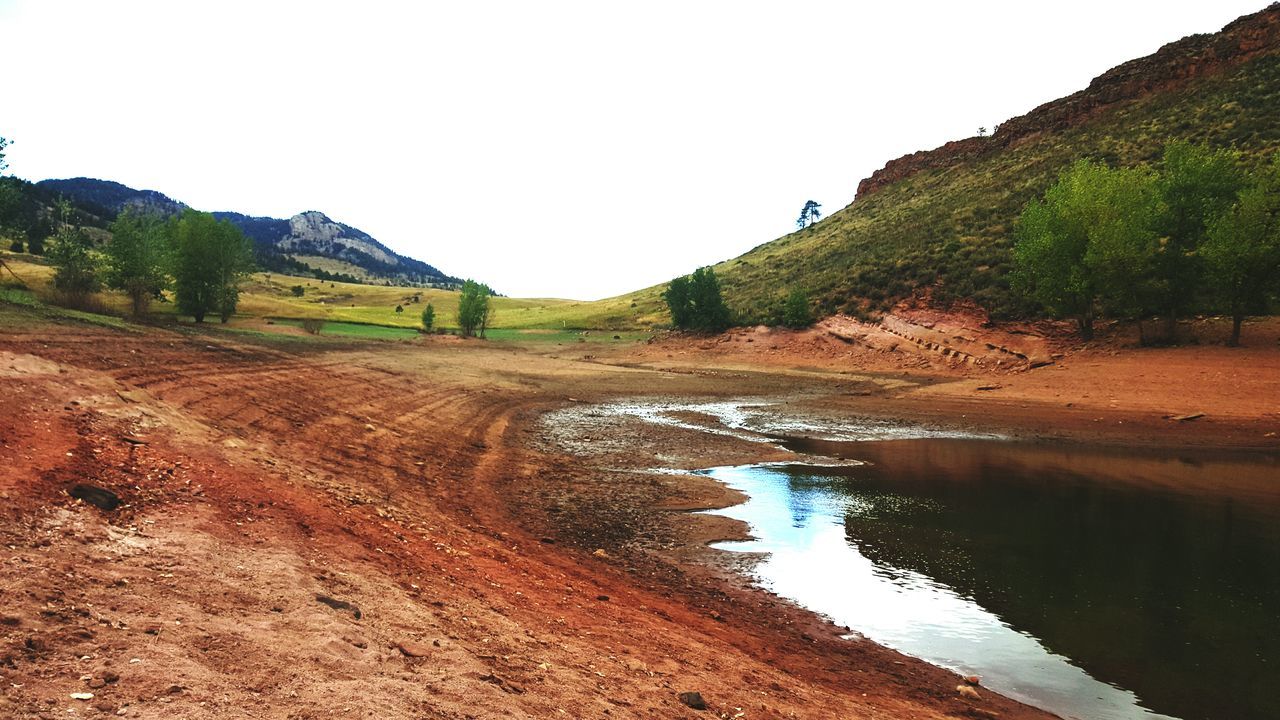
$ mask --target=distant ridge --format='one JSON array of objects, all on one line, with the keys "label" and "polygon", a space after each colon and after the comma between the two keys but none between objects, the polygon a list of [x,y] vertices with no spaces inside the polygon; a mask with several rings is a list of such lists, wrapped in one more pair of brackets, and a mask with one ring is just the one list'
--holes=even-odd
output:
[{"label": "distant ridge", "polygon": [[[255,243],[260,263],[268,270],[312,273],[320,277],[348,277],[362,281],[403,285],[449,287],[461,284],[459,279],[445,274],[430,264],[395,252],[368,234],[354,227],[332,220],[322,212],[310,210],[286,219],[253,216],[229,211],[212,212],[213,216],[236,224]],[[113,181],[80,177],[39,181],[36,186],[52,194],[65,197],[82,209],[105,222],[112,220],[120,212],[130,207],[165,215],[178,214],[190,206],[156,190],[138,190]]]}]

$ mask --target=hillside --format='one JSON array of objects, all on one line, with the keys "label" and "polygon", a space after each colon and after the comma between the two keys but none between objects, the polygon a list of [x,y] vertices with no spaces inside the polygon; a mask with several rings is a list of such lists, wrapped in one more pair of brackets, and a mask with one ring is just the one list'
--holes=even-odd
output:
[{"label": "hillside", "polygon": [[[1180,139],[1239,149],[1250,164],[1280,146],[1280,3],[1235,21],[1216,34],[1190,36],[1102,74],[1085,89],[1003,123],[991,137],[973,137],[895,160],[859,184],[856,201],[817,224],[761,246],[717,266],[728,302],[750,319],[765,318],[793,286],[807,289],[823,313],[882,311],[904,297],[927,290],[934,300],[945,303],[971,297],[999,318],[1034,312],[1008,290],[1013,222],[1027,201],[1043,192],[1065,166],[1083,156],[1125,166],[1157,161],[1166,142]],[[652,301],[656,292],[642,291]]]},{"label": "hillside", "polygon": [[[306,211],[287,219],[251,216],[236,212],[213,212],[216,217],[235,223],[256,244],[260,265],[276,271],[336,273],[369,282],[419,286],[452,287],[462,282],[422,261],[399,254],[360,229],[332,220],[319,211]],[[65,197],[104,223],[128,206],[167,215],[181,212],[187,205],[155,190],[136,190],[116,182],[87,178],[43,180],[34,185],[50,195]]]}]

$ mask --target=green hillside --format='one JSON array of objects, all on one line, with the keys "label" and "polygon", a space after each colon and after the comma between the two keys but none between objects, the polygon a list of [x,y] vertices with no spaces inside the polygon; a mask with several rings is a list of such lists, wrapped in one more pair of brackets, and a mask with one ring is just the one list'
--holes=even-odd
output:
[{"label": "green hillside", "polygon": [[[807,290],[823,314],[844,311],[853,314],[882,310],[919,289],[929,287],[938,301],[972,298],[1001,318],[1036,311],[1009,291],[1013,223],[1027,201],[1041,194],[1067,165],[1083,156],[1123,166],[1157,162],[1166,142],[1182,139],[1241,150],[1246,162],[1255,165],[1280,145],[1280,49],[1273,45],[1245,62],[1211,73],[1171,90],[1157,88],[1137,99],[1116,104],[1068,126],[1032,134],[1002,148],[998,137],[970,139],[964,143],[990,143],[990,149],[970,153],[943,167],[926,169],[867,194],[818,224],[763,245],[739,257],[716,266],[728,303],[750,321],[767,317],[793,286]],[[1201,36],[1207,45],[1218,36]]]}]

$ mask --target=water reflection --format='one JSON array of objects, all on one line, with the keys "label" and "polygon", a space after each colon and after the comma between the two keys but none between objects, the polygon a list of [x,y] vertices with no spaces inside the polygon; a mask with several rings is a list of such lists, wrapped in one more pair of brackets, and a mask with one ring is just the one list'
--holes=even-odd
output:
[{"label": "water reflection", "polygon": [[725,548],[770,552],[758,570],[763,584],[879,642],[968,674],[981,674],[986,685],[1071,718],[1152,718],[1156,711],[1184,718],[1280,718],[1280,701],[1275,696],[1280,647],[1280,469],[1275,457],[1125,453],[963,440],[914,440],[865,443],[796,442],[806,452],[860,459],[867,464],[836,468],[797,466],[718,468],[706,472],[751,496],[748,502],[721,512],[749,523],[759,541],[724,544]]}]

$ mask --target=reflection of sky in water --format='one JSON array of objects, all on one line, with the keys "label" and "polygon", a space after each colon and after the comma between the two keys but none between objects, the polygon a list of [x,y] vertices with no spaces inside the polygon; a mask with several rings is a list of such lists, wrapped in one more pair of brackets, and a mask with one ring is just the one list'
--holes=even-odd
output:
[{"label": "reflection of sky in water", "polygon": [[[1015,630],[971,600],[917,572],[872,564],[845,535],[844,515],[867,515],[899,503],[914,503],[913,498],[898,496],[869,498],[832,489],[819,478],[805,478],[803,483],[777,466],[716,467],[705,473],[750,496],[745,504],[714,512],[747,522],[757,540],[716,544],[721,549],[769,553],[757,570],[761,584],[877,642],[965,674],[981,675],[985,686],[1069,718],[1108,720],[1165,718],[1141,708],[1133,694],[1096,680],[1061,656],[1049,652],[1036,639]],[[921,508],[946,513],[943,507]]]}]

